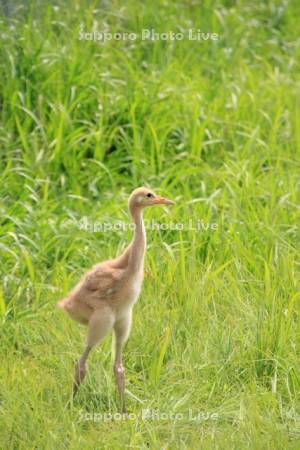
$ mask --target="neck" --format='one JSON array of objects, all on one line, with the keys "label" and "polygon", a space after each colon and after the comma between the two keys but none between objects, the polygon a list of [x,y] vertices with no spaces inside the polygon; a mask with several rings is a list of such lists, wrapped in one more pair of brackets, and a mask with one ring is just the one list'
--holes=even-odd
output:
[{"label": "neck", "polygon": [[134,208],[130,210],[135,226],[134,234],[133,239],[131,245],[131,250],[130,259],[129,263],[134,270],[138,270],[139,268],[143,269],[145,251],[146,247],[146,234],[143,219],[142,209],[138,208]]}]

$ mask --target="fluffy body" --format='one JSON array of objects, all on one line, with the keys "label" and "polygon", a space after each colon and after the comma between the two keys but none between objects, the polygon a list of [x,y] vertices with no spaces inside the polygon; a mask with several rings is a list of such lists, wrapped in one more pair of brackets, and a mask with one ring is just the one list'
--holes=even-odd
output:
[{"label": "fluffy body", "polygon": [[132,271],[128,262],[129,256],[125,259],[122,257],[96,264],[82,279],[69,294],[66,298],[62,300],[59,304],[73,319],[83,324],[88,324],[91,317],[94,313],[103,309],[109,308],[115,321],[123,317],[125,311],[131,310],[138,298],[141,290],[143,279],[143,267],[136,271]]}]

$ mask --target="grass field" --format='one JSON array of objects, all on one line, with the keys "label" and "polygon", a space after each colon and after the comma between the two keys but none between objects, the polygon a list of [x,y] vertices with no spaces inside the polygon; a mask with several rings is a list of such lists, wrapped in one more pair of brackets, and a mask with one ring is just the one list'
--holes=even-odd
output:
[{"label": "grass field", "polygon": [[[299,1],[145,1],[67,1],[57,1],[54,5],[39,1],[2,5],[0,61],[1,279],[0,449],[265,449],[300,449],[299,248],[300,116],[299,102],[300,8]],[[175,207],[147,209],[144,216],[149,222],[145,281],[141,297],[135,307],[132,332],[124,353],[127,376],[127,397],[130,416],[119,418],[112,368],[111,337],[106,338],[89,359],[89,373],[76,400],[70,404],[73,364],[84,348],[85,328],[69,320],[55,305],[93,264],[122,252],[131,237],[126,199],[135,186],[146,185],[177,201]],[[218,40],[141,40],[142,29],[153,29],[159,33],[192,29],[217,34]],[[136,39],[92,41],[89,34],[94,30],[137,34]],[[127,225],[121,230],[117,222]]]}]

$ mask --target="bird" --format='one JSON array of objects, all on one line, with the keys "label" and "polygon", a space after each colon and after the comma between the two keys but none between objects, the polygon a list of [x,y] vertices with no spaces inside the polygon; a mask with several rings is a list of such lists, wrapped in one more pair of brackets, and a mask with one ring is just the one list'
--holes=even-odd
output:
[{"label": "bird", "polygon": [[122,350],[129,336],[131,328],[133,307],[140,294],[144,276],[144,263],[146,248],[146,232],[143,217],[143,212],[146,207],[157,205],[173,205],[175,202],[167,198],[157,195],[151,190],[145,187],[139,187],[132,192],[128,200],[128,209],[134,224],[134,230],[132,240],[122,254],[112,259],[97,263],[86,273],[75,287],[58,304],[72,319],[87,326],[87,336],[85,349],[75,364],[75,370],[73,386],[73,399],[86,375],[87,369],[87,360],[91,351],[109,332],[113,331],[115,336],[115,346],[114,373],[122,411],[126,414],[125,395],[125,371],[122,361]]}]

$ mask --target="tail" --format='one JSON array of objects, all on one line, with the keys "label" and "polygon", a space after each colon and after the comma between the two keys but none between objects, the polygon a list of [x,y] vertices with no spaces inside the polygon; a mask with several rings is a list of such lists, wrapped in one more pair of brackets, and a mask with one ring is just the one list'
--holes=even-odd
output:
[{"label": "tail", "polygon": [[61,309],[66,310],[66,306],[68,301],[68,298],[64,298],[57,303],[57,307]]}]

